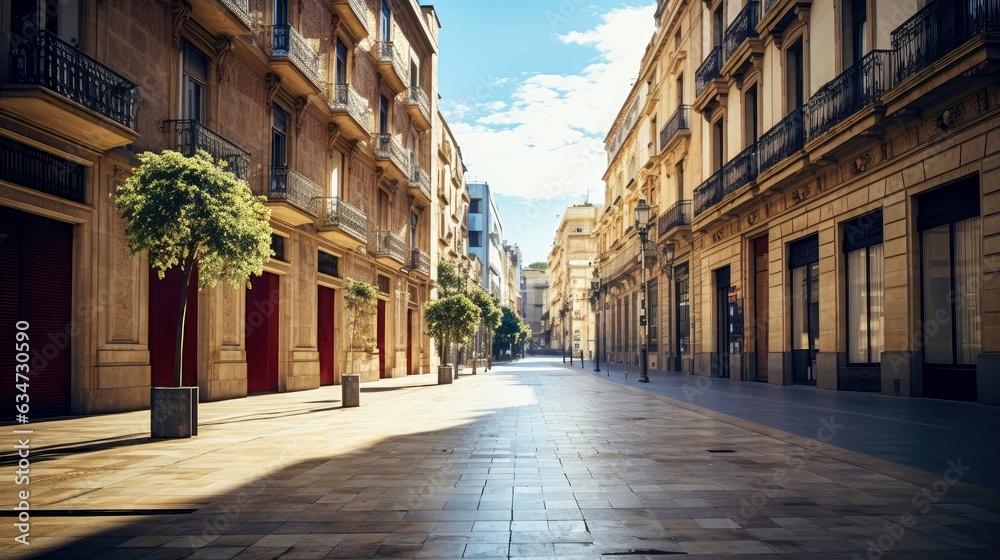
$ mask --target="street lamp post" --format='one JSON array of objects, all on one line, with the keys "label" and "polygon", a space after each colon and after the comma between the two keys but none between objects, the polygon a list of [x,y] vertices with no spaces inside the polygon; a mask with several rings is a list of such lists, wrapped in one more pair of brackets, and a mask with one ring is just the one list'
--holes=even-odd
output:
[{"label": "street lamp post", "polygon": [[640,238],[642,305],[642,313],[640,317],[640,325],[643,329],[643,340],[640,352],[640,373],[639,382],[649,383],[647,354],[649,345],[649,333],[647,316],[648,310],[648,289],[646,277],[645,250],[649,227],[650,207],[643,197],[635,208],[635,226]]},{"label": "street lamp post", "polygon": [[565,305],[559,310],[560,318],[560,323],[562,330],[561,344],[562,350],[562,360],[564,364],[566,361],[566,333],[565,318],[567,310]]},{"label": "street lamp post", "polygon": [[[593,274],[593,279],[591,283],[592,290],[591,301],[592,309],[597,313],[602,310],[598,310],[598,303],[600,300],[601,282],[598,269],[594,267]],[[600,372],[600,354],[601,350],[600,346],[602,330],[599,327],[599,315],[595,315],[595,330],[598,331],[595,335],[595,372]]]}]

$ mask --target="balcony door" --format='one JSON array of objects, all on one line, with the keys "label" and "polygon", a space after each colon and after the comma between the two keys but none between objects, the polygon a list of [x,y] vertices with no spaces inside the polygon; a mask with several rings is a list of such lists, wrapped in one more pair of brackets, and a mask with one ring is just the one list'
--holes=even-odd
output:
[{"label": "balcony door", "polygon": [[387,2],[383,1],[381,6],[380,23],[380,41],[391,41],[391,13],[390,8]]},{"label": "balcony door", "polygon": [[274,25],[288,25],[288,0],[274,0],[273,8],[274,12],[273,17]]},{"label": "balcony door", "polygon": [[206,85],[208,84],[209,60],[202,52],[185,40],[183,47],[183,60],[181,114],[181,119],[195,121],[200,123],[204,122],[206,99]]},{"label": "balcony door", "polygon": [[381,94],[379,96],[379,132],[382,134],[388,134],[388,122],[389,102],[385,95]]},{"label": "balcony door", "polygon": [[288,114],[278,106],[274,105],[272,109],[272,126],[271,149],[271,165],[275,168],[282,168],[286,166],[287,162],[287,145]]},{"label": "balcony door", "polygon": [[[336,53],[335,64],[334,81],[335,85],[345,85],[349,82],[347,81],[348,59],[348,49],[346,44],[338,38],[336,42]],[[342,101],[346,103],[346,97]]]}]

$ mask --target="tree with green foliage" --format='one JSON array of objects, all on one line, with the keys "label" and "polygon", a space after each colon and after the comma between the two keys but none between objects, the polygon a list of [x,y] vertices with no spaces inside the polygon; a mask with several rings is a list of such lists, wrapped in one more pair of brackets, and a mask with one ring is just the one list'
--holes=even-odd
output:
[{"label": "tree with green foliage", "polygon": [[199,151],[189,158],[171,149],[158,154],[147,152],[138,155],[140,164],[116,190],[114,203],[124,219],[128,247],[133,254],[146,250],[150,264],[162,281],[167,270],[177,266],[182,274],[181,297],[179,306],[175,346],[174,375],[177,386],[181,386],[184,325],[189,281],[193,272],[197,267],[199,288],[216,286],[221,279],[237,288],[249,287],[249,276],[262,274],[264,265],[273,255],[271,244],[270,210],[264,204],[265,198],[253,195],[247,183],[225,169],[225,161],[215,162],[207,152]]},{"label": "tree with green foliage", "polygon": [[[478,286],[475,286],[466,293],[469,299],[479,308],[481,324],[490,333],[499,326],[502,318],[502,312],[494,297]],[[473,353],[473,375],[477,374],[477,363],[476,359],[479,351],[478,346],[479,337],[476,335]]]},{"label": "tree with green foliage", "polygon": [[529,264],[528,267],[529,269],[548,270],[549,266],[548,262],[544,261],[539,261]]},{"label": "tree with green foliage", "polygon": [[466,291],[468,282],[467,278],[452,262],[443,260],[439,262],[437,269],[437,283],[442,297],[459,293],[463,293]]},{"label": "tree with green foliage", "polygon": [[465,294],[458,293],[425,303],[425,319],[427,323],[429,333],[440,341],[444,341],[444,348],[449,349],[452,340],[464,345],[473,337],[478,328],[480,320],[480,310]]},{"label": "tree with green foliage", "polygon": [[531,333],[530,328],[514,310],[507,306],[503,306],[501,322],[494,335],[494,353],[498,355],[511,350],[512,356],[514,345],[521,341],[530,338]]}]

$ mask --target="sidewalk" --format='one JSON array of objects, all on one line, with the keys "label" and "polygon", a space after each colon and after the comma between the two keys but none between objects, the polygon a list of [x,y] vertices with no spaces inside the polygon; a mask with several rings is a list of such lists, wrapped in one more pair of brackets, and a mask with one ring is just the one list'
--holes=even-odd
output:
[{"label": "sidewalk", "polygon": [[835,424],[835,431],[827,442],[833,445],[931,473],[941,473],[947,461],[959,458],[972,467],[964,480],[974,484],[1000,490],[1000,408],[972,403],[932,399],[886,396],[881,394],[826,390],[803,386],[779,386],[761,383],[696,376],[685,373],[656,370],[648,371],[649,383],[638,383],[639,367],[612,363],[610,368],[602,362],[600,374],[594,371],[594,361],[586,360],[582,369],[577,359],[572,368],[616,383],[674,399],[683,405],[698,407],[792,434],[813,439]]},{"label": "sidewalk", "polygon": [[[974,472],[960,455],[930,474],[834,446],[855,424],[854,414],[833,408],[823,432],[797,436],[652,392],[657,383],[668,392],[667,374],[654,374],[648,386],[614,373],[609,377],[566,367],[557,359],[527,358],[440,386],[432,374],[362,384],[361,408],[341,409],[340,386],[201,404],[200,436],[184,440],[150,440],[148,411],[31,423],[30,546],[18,545],[13,506],[16,500],[13,426],[2,427],[0,498],[7,506],[0,534],[0,558],[125,560],[391,558],[647,559],[676,554],[733,560],[851,560],[877,556],[899,560],[962,560],[1000,558],[1000,493],[965,483]],[[707,401],[724,398],[726,384],[699,394]]]}]

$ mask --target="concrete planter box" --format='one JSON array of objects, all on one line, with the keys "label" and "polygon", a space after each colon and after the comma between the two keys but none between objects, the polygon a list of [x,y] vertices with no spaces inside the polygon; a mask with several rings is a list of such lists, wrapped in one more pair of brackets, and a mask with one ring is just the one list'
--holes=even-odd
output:
[{"label": "concrete planter box", "polygon": [[442,365],[438,367],[438,384],[452,384],[453,380],[453,370],[452,366],[448,365]]},{"label": "concrete planter box", "polygon": [[197,412],[199,391],[198,387],[153,387],[151,391],[151,438],[187,438],[198,434],[198,416]]},{"label": "concrete planter box", "polygon": [[344,374],[342,377],[342,404],[343,408],[360,407],[360,375],[356,374]]}]

